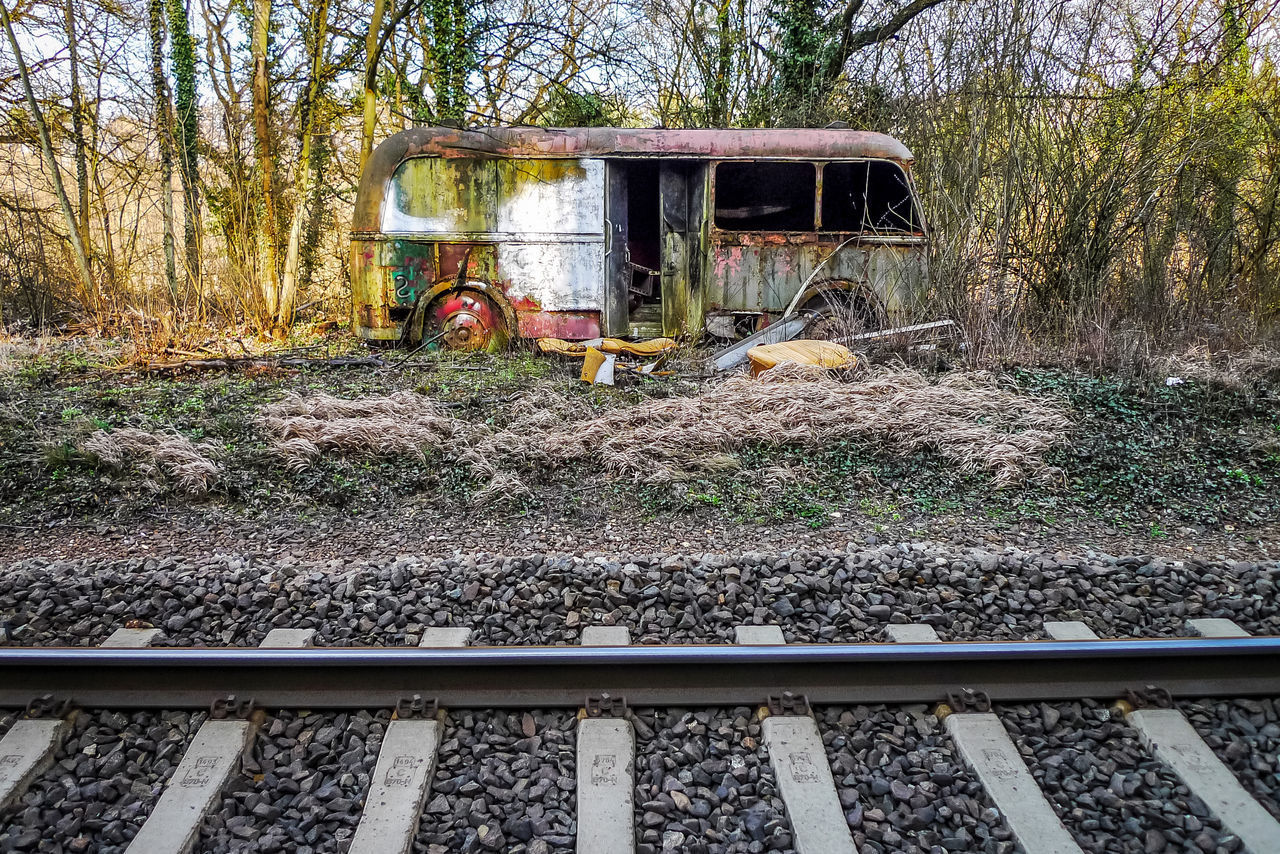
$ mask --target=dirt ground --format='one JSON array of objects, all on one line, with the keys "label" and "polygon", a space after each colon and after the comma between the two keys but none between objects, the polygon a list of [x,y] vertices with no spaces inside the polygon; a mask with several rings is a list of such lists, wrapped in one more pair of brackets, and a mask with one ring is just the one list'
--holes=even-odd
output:
[{"label": "dirt ground", "polygon": [[[579,384],[574,367],[526,353],[503,356],[426,356],[404,364],[337,366],[317,363],[148,372],[67,345],[32,351],[13,346],[0,364],[0,559],[226,553],[320,560],[378,554],[690,553],[928,541],[996,549],[1006,545],[1031,550],[1274,560],[1280,552],[1280,406],[1275,372],[1182,371],[1171,383],[1168,364],[1125,378],[1053,367],[1017,366],[971,375],[986,388],[1060,408],[1068,422],[1029,478],[998,485],[991,471],[964,469],[947,446],[905,447],[891,436],[851,433],[823,442],[751,438],[726,446],[730,464],[659,482],[617,474],[589,456],[553,466],[532,459],[516,474],[523,489],[495,495],[448,445],[417,455],[338,446],[298,465],[283,458],[260,413],[289,394],[363,400],[409,391],[458,428],[498,431],[522,424],[510,412],[553,397],[569,421],[627,414],[654,401],[696,400],[721,383],[692,361],[678,364],[675,377],[602,388]],[[207,450],[216,470],[208,489],[194,492],[164,466],[108,460],[89,450],[93,435],[123,430],[173,437]],[[952,383],[958,371],[932,372],[926,383]],[[974,429],[989,427],[990,414],[974,416]]]}]

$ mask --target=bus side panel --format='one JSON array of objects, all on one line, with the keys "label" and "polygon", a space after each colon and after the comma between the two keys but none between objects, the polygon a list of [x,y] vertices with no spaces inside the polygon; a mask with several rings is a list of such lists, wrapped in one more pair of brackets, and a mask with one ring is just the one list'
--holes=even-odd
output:
[{"label": "bus side panel", "polygon": [[399,329],[389,316],[389,299],[387,291],[390,279],[380,257],[382,241],[370,240],[353,240],[351,246],[351,280],[353,311],[353,329],[362,338],[373,341],[393,341],[399,337]]},{"label": "bus side panel", "polygon": [[603,235],[598,239],[528,242],[508,241],[496,244],[498,283],[517,313],[520,334],[525,337],[556,337],[581,340],[600,336],[602,329],[602,310],[605,304],[605,246]]},{"label": "bus side panel", "polygon": [[[526,337],[549,335],[580,339],[599,336],[605,303],[605,166],[603,160],[471,159],[414,158],[401,165],[391,183],[383,215],[383,229],[389,233],[382,252],[383,273],[407,288],[384,297],[405,307],[427,287],[453,279],[483,281],[501,292],[516,315],[519,334]],[[416,255],[435,252],[435,268],[416,264]],[[468,269],[459,277],[458,266],[465,257]]]},{"label": "bus side panel", "polygon": [[[710,307],[734,311],[783,311],[820,264],[839,246],[839,242],[788,242],[783,237],[764,236],[745,245],[719,244],[713,250]],[[921,281],[922,245],[847,246],[823,265],[813,282],[840,280],[863,284],[877,297],[884,308],[891,313],[899,311],[912,301]]]}]

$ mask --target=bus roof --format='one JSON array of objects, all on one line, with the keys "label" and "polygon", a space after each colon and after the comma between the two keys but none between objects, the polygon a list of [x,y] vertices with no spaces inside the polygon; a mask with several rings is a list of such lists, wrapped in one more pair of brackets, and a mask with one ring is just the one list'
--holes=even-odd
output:
[{"label": "bus roof", "polygon": [[771,159],[839,160],[868,158],[891,160],[907,166],[914,160],[911,151],[895,138],[880,133],[847,129],[664,129],[508,127],[465,129],[442,127],[421,127],[402,131],[384,140],[372,154],[360,179],[352,231],[377,230],[385,187],[400,164],[408,158],[436,156],[454,158],[479,157],[556,159],[570,158]]}]

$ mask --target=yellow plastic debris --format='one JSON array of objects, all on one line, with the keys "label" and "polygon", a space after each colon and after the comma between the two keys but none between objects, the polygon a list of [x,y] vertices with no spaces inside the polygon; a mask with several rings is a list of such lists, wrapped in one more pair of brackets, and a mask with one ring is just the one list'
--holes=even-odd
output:
[{"label": "yellow plastic debris", "polygon": [[572,342],[550,337],[537,338],[536,343],[540,351],[547,354],[565,356],[575,358],[581,358],[586,355],[587,347],[579,342]]},{"label": "yellow plastic debris", "polygon": [[677,343],[669,338],[661,337],[635,342],[611,338],[603,339],[599,347],[604,353],[625,354],[645,358],[651,358],[677,348]]},{"label": "yellow plastic debris", "polygon": [[830,369],[852,368],[856,363],[856,358],[848,348],[833,342],[814,340],[798,340],[752,347],[746,355],[750,363],[752,376],[757,376],[762,372],[779,364],[787,362],[817,366]]},{"label": "yellow plastic debris", "polygon": [[546,337],[537,339],[537,345],[541,352],[573,358],[583,358],[592,347],[604,353],[616,355],[631,355],[641,358],[651,358],[675,349],[678,345],[674,340],[667,338],[657,338],[636,342],[613,338],[606,338],[588,342],[571,342],[555,338]]},{"label": "yellow plastic debris", "polygon": [[582,381],[593,384],[598,383],[614,385],[614,363],[617,357],[612,354],[606,354],[593,347],[589,347],[585,349],[582,371],[580,377]]}]

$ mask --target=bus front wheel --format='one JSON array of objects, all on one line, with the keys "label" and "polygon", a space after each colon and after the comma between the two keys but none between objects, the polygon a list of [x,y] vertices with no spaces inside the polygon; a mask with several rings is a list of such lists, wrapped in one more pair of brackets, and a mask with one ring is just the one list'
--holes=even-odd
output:
[{"label": "bus front wheel", "polygon": [[509,334],[502,314],[488,297],[475,291],[461,290],[447,292],[436,299],[429,309],[423,334],[424,342],[438,341],[440,347],[453,350],[497,352],[505,348],[509,340]]}]

